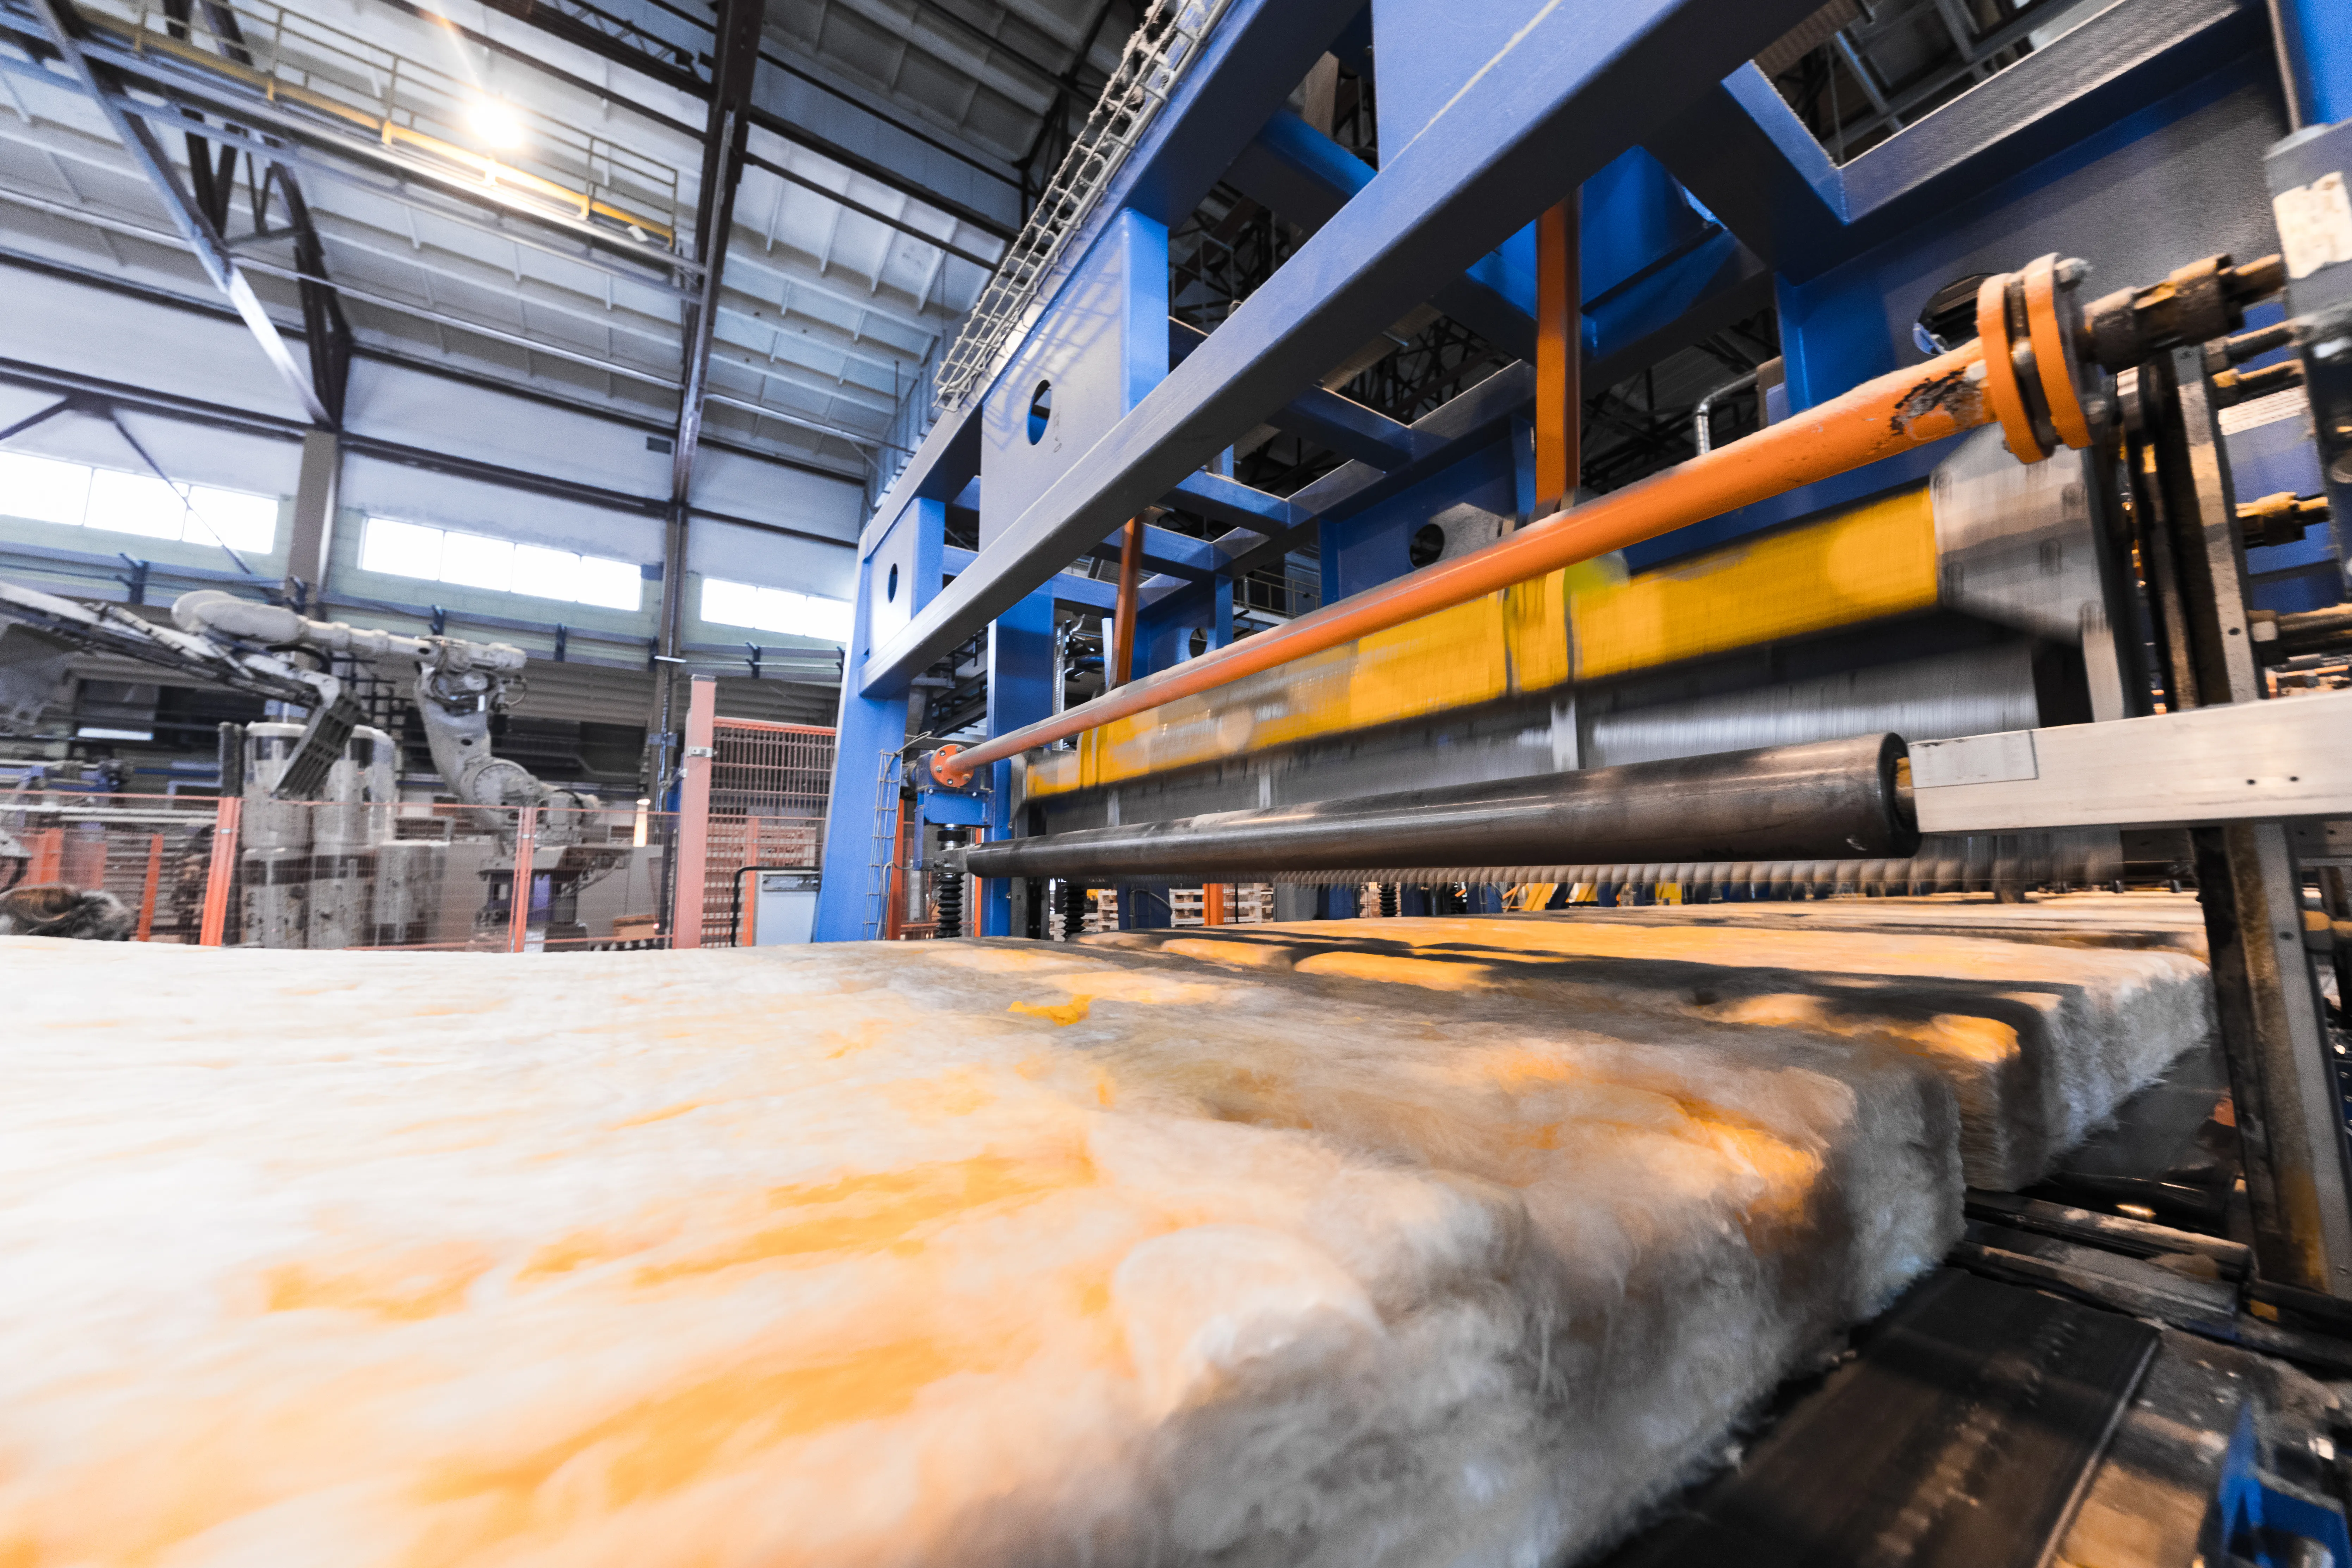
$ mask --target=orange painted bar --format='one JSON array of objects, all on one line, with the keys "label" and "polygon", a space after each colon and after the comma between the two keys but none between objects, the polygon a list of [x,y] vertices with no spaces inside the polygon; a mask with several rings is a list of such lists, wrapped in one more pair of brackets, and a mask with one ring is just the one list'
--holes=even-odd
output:
[{"label": "orange painted bar", "polygon": [[1580,311],[1579,308],[1580,191],[1542,214],[1537,223],[1537,414],[1534,429],[1535,491],[1532,515],[1540,517],[1558,510],[1574,492],[1580,479]]},{"label": "orange painted bar", "polygon": [[134,940],[144,942],[151,940],[156,901],[159,889],[163,841],[163,835],[152,835],[146,865],[137,925]]},{"label": "orange painted bar", "polygon": [[1979,344],[1973,341],[1924,364],[1880,377],[1788,419],[1570,510],[1540,519],[1482,549],[1423,569],[1118,689],[1049,719],[963,750],[933,766],[958,784],[981,767],[1065,737],[1259,673],[1531,579],[1989,423]]},{"label": "orange painted bar", "polygon": [[1138,613],[1143,524],[1140,517],[1129,520],[1123,533],[1109,663],[1106,674],[1107,689],[1127,685],[1131,676]]},{"label": "orange painted bar", "polygon": [[[761,818],[752,816],[746,818],[741,847],[742,868],[747,870],[759,865]],[[744,900],[739,931],[735,939],[737,946],[755,946],[757,898],[755,887],[751,896]]]},{"label": "orange painted bar", "polygon": [[63,829],[53,827],[32,834],[31,854],[25,880],[29,885],[46,884],[62,879]]},{"label": "orange painted bar", "polygon": [[215,947],[222,945],[233,875],[236,862],[242,798],[234,795],[222,798],[218,804],[199,934],[200,946]]},{"label": "orange painted bar", "polygon": [[714,760],[716,680],[710,677],[693,677],[686,731],[672,886],[672,949],[678,950],[699,948],[703,933],[705,889],[708,874],[709,795]]},{"label": "orange painted bar", "polygon": [[533,890],[537,807],[523,807],[519,810],[510,905],[509,952],[525,952]]}]

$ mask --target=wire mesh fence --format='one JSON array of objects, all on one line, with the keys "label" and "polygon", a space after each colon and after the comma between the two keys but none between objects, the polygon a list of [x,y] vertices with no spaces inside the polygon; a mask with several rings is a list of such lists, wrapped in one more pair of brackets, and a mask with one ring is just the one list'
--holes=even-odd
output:
[{"label": "wire mesh fence", "polygon": [[63,883],[85,889],[101,889],[121,900],[132,918],[135,940],[194,943],[201,933],[216,804],[205,797],[46,792],[0,800],[0,893],[22,886]]},{"label": "wire mesh fence", "polygon": [[244,802],[222,943],[281,948],[530,952],[667,946],[670,942],[662,906],[667,865],[676,836],[674,816],[630,808],[473,807],[425,803],[281,802],[256,799]]},{"label": "wire mesh fence", "polygon": [[277,801],[257,795],[223,804],[207,798],[77,795],[0,804],[0,889],[56,882],[113,894],[133,917],[133,940],[286,949],[396,949],[519,952],[669,945],[662,902],[666,862],[676,837],[675,816],[630,808],[496,808],[377,801]]},{"label": "wire mesh fence", "polygon": [[802,870],[814,875],[822,864],[824,826],[835,760],[835,731],[828,728],[718,717],[714,721],[700,946],[751,945],[758,940],[753,871]]}]

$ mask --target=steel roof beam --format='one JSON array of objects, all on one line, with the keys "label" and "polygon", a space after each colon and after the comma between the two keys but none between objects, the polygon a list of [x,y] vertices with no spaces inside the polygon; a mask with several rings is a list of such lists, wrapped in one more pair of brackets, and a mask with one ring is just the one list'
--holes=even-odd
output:
[{"label": "steel roof beam", "polygon": [[682,508],[687,503],[702,416],[701,399],[707,387],[725,257],[733,226],[734,203],[748,144],[749,110],[764,0],[719,0],[714,84],[696,216],[695,258],[701,268],[699,298],[690,306],[686,319],[678,425],[673,453],[672,503]]},{"label": "steel roof beam", "polygon": [[267,358],[312,421],[331,427],[336,417],[267,312],[216,227],[205,214],[143,121],[125,112],[119,100],[120,81],[84,49],[81,21],[69,0],[28,0],[59,54],[106,117],[133,163],[163,201],[168,216],[215,285],[227,297]]},{"label": "steel roof beam", "polygon": [[857,689],[872,696],[887,696],[1095,542],[1118,521],[1154,502],[1329,366],[1457,277],[1549,204],[1668,120],[1808,13],[1809,0],[1631,0],[1606,8],[1557,3],[1543,8],[1384,169],[1192,354],[982,552],[982,558],[863,666]]}]

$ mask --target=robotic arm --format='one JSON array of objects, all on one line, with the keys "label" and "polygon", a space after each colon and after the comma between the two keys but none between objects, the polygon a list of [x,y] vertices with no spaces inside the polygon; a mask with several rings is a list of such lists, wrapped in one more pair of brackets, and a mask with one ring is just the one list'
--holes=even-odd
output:
[{"label": "robotic arm", "polygon": [[464,803],[481,807],[582,807],[598,805],[594,798],[545,784],[516,763],[491,754],[489,719],[509,706],[528,656],[512,645],[433,636],[418,637],[306,618],[289,608],[240,599],[216,590],[201,590],[182,596],[173,606],[173,618],[183,630],[215,646],[247,641],[275,647],[299,647],[371,660],[405,659],[415,663],[414,696],[435,763],[451,791]]}]

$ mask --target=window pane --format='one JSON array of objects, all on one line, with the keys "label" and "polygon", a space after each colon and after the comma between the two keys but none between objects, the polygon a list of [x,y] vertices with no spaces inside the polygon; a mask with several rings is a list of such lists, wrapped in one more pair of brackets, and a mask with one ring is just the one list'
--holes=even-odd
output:
[{"label": "window pane", "polygon": [[513,590],[515,547],[511,542],[450,531],[445,534],[441,580],[451,584],[500,591]]},{"label": "window pane", "polygon": [[513,546],[512,581],[516,593],[556,599],[570,600],[576,599],[581,557],[571,552],[520,543]]},{"label": "window pane", "polygon": [[833,641],[845,646],[850,638],[852,628],[852,604],[848,601],[809,595],[806,599],[805,617],[800,635]]},{"label": "window pane", "polygon": [[803,615],[804,596],[792,591],[772,588],[757,589],[758,604],[757,617],[751,624],[763,630],[787,634],[795,633]]},{"label": "window pane", "polygon": [[93,472],[86,523],[90,528],[174,540],[182,538],[186,510],[180,493],[157,478],[99,468]]},{"label": "window pane", "polygon": [[637,563],[582,555],[579,560],[576,598],[582,603],[635,612],[642,608],[644,575]]},{"label": "window pane", "polygon": [[200,486],[192,487],[189,500],[196,515],[185,520],[184,538],[192,543],[211,544],[215,537],[236,551],[265,553],[274,550],[278,507],[276,498]]},{"label": "window pane", "polygon": [[83,521],[91,470],[83,465],[31,455],[0,452],[0,514],[62,525],[79,526]]},{"label": "window pane", "polygon": [[764,629],[793,636],[830,640],[845,643],[849,639],[849,603],[823,598],[781,589],[761,589],[761,619],[757,624]]},{"label": "window pane", "polygon": [[440,577],[444,539],[443,531],[373,516],[367,521],[361,562],[363,570],[436,581]]},{"label": "window pane", "polygon": [[702,596],[702,616],[705,620],[738,627],[753,628],[760,625],[759,590],[749,585],[715,579],[705,579]]}]

